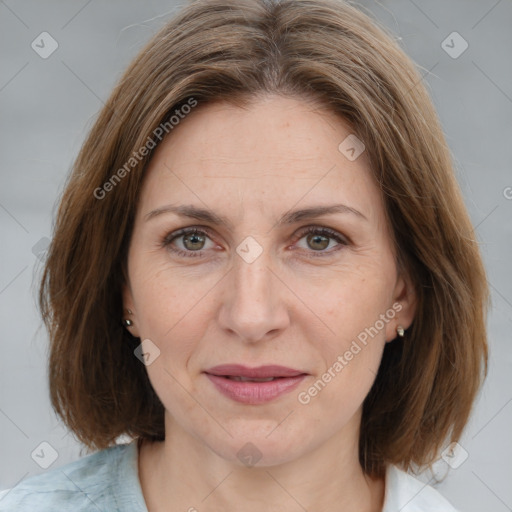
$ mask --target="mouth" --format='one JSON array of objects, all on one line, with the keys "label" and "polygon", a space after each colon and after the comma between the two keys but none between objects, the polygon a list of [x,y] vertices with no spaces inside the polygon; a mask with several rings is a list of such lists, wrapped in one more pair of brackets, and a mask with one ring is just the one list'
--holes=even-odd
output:
[{"label": "mouth", "polygon": [[286,378],[284,377],[280,377],[258,378],[253,378],[241,376],[236,376],[222,375],[220,376],[231,380],[242,382],[269,382],[277,379]]},{"label": "mouth", "polygon": [[235,364],[226,364],[213,367],[205,371],[205,373],[237,380],[248,381],[248,380],[264,382],[280,378],[294,377],[307,374],[303,371],[278,365],[268,365],[251,368],[243,365]]},{"label": "mouth", "polygon": [[276,365],[269,365],[252,368],[241,365],[221,365],[209,369],[204,372],[217,390],[225,396],[237,402],[254,405],[269,402],[294,389],[308,374],[300,370]]}]

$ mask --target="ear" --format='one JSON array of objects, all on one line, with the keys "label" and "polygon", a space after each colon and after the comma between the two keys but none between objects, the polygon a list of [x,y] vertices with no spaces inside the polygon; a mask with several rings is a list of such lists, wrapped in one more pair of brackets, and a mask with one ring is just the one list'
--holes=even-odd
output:
[{"label": "ear", "polygon": [[126,281],[122,286],[122,291],[123,313],[122,321],[128,319],[132,321],[132,325],[125,327],[132,336],[136,337],[140,337],[135,306],[134,307],[134,303],[132,291],[130,285]]},{"label": "ear", "polygon": [[393,301],[392,308],[396,313],[394,319],[386,325],[386,341],[389,342],[394,340],[397,336],[397,327],[400,326],[405,330],[411,326],[415,315],[417,303],[417,295],[413,284],[408,274],[403,271],[398,275],[393,294]]}]

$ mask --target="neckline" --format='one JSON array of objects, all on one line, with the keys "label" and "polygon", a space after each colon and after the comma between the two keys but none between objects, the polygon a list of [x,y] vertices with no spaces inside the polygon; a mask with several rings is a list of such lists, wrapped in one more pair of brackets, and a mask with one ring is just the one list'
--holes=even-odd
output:
[{"label": "neckline", "polygon": [[[423,503],[442,505],[446,510],[455,511],[454,506],[435,490],[396,465],[387,463],[384,478],[384,496],[381,512],[394,512],[399,509],[404,511],[411,510],[410,505],[416,504],[418,507],[418,498]],[[125,450],[117,467],[117,489],[114,493],[117,506],[117,512],[128,510],[135,512],[148,512],[139,477],[139,450],[138,441],[136,440],[122,446]]]},{"label": "neckline", "polygon": [[[136,512],[148,512],[139,477],[139,469],[138,465],[139,459],[138,442],[135,440],[124,445],[124,454],[118,468],[117,474],[116,491],[114,495],[117,506],[119,512],[130,509]],[[133,509],[134,505],[137,508]]]},{"label": "neckline", "polygon": [[[138,507],[136,512],[148,512],[139,476],[139,458],[140,454],[138,441],[135,440],[125,445],[125,455],[128,460],[128,464],[121,464],[118,473],[118,488],[122,491],[122,495],[126,495],[130,499],[132,504],[135,503]],[[384,478],[384,492],[382,512],[386,512],[390,511],[394,499],[391,487],[396,478],[396,474],[393,473],[393,464],[387,464]],[[119,507],[120,511],[125,509]]]}]

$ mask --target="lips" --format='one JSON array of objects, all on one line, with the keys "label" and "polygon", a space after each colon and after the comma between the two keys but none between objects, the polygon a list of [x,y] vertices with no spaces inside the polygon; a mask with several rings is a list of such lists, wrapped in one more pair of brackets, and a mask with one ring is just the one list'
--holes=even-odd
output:
[{"label": "lips", "polygon": [[224,365],[219,365],[209,369],[205,373],[212,375],[214,375],[231,378],[235,380],[249,381],[249,380],[265,382],[276,378],[293,377],[305,374],[305,372],[287,367],[276,365],[269,365],[252,368],[241,365],[233,364],[226,364]]},{"label": "lips", "polygon": [[308,374],[299,370],[281,366],[273,365],[262,366],[255,368],[251,368],[241,365],[221,365],[208,369],[205,373],[208,378],[214,385],[217,390],[226,397],[237,402],[252,405],[261,404],[272,401],[296,388],[299,384]]}]

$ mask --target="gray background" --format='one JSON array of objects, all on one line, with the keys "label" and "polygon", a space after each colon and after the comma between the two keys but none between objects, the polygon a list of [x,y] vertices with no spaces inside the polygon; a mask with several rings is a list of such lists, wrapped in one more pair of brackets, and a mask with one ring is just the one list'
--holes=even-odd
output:
[{"label": "gray background", "polygon": [[[65,1],[0,1],[0,46],[3,52],[0,79],[1,186],[0,191],[0,338],[0,488],[12,487],[28,476],[46,471],[36,463],[50,463],[53,452],[48,447],[35,449],[45,440],[56,450],[52,469],[79,457],[80,447],[51,411],[46,380],[47,338],[40,321],[34,299],[46,239],[51,236],[52,214],[66,176],[88,129],[119,76],[140,47],[175,11],[180,3],[161,0]],[[457,166],[458,176],[486,263],[493,301],[488,323],[491,353],[490,373],[460,445],[468,457],[458,468],[450,470],[447,477],[437,488],[461,511],[512,511],[512,444],[510,437],[512,418],[512,354],[509,335],[512,324],[512,280],[510,268],[512,249],[512,157],[512,4],[510,0],[434,1],[393,0],[381,2],[364,1],[358,3],[399,37],[401,45],[420,67],[437,108]],[[44,60],[30,46],[42,31],[49,32],[59,45],[53,54]],[[451,57],[441,44],[455,30],[470,46],[457,58]],[[460,40],[448,38],[452,53],[462,48]],[[443,459],[435,466],[441,475],[448,467]],[[457,449],[456,461],[465,453]],[[431,475],[420,475],[426,483]]]}]

